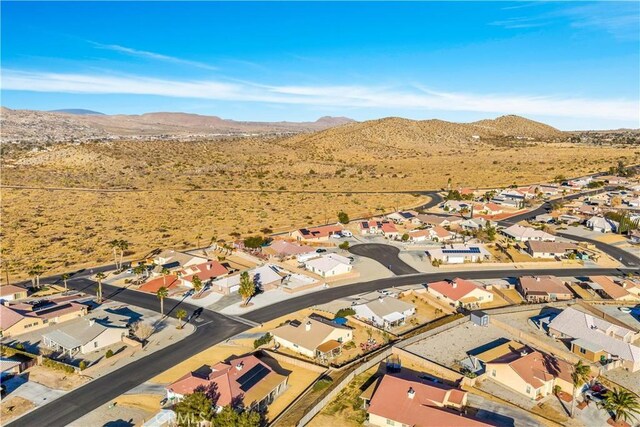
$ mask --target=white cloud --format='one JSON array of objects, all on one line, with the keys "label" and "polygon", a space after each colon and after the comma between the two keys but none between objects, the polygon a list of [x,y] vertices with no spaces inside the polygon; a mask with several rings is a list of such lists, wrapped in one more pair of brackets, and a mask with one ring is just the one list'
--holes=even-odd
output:
[{"label": "white cloud", "polygon": [[208,70],[218,70],[218,67],[213,66],[202,62],[189,60],[161,54],[127,47],[114,44],[103,44],[91,41],[88,42],[92,44],[98,48],[122,53],[133,56],[167,62],[195,67]]},{"label": "white cloud", "polygon": [[98,94],[156,95],[166,97],[287,104],[349,108],[391,108],[399,111],[418,110],[454,111],[551,116],[560,117],[605,119],[637,122],[640,115],[640,101],[627,99],[592,99],[555,95],[545,96],[440,92],[418,85],[410,87],[368,86],[307,86],[303,85],[291,86],[266,85],[249,82],[225,82],[213,80],[196,80],[186,81],[129,76],[74,74],[4,70],[2,77],[2,89],[38,92]]}]

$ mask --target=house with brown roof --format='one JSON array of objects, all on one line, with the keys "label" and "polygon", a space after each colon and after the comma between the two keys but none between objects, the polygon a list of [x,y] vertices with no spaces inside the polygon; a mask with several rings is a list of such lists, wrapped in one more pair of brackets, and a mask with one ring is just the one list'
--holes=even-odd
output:
[{"label": "house with brown roof", "polygon": [[18,286],[12,285],[4,285],[0,287],[0,300],[11,301],[27,298],[28,294],[27,289]]},{"label": "house with brown roof", "polygon": [[86,305],[64,300],[57,302],[54,300],[46,300],[42,301],[33,301],[15,304],[11,305],[7,304],[0,304],[0,336],[5,337],[15,336],[45,327],[49,325],[63,322],[86,315],[88,310]]},{"label": "house with brown roof", "polygon": [[157,277],[152,279],[146,282],[139,287],[138,290],[149,293],[156,294],[160,288],[164,287],[171,290],[181,284],[177,275],[165,275],[167,276]]},{"label": "house with brown roof", "polygon": [[217,396],[216,407],[220,408],[231,405],[237,408],[250,408],[256,410],[264,410],[287,388],[288,375],[280,374],[253,354],[245,356],[231,359],[226,362],[220,362],[210,366],[206,365],[185,375],[173,383],[166,387],[167,399],[174,403],[180,400],[185,396],[199,390],[206,390],[213,388]]},{"label": "house with brown roof", "polygon": [[569,394],[573,394],[572,371],[572,364],[548,354],[537,351],[513,341],[509,342],[476,357],[486,359],[485,368],[487,377],[499,383],[520,394],[536,400],[552,394],[556,386]]},{"label": "house with brown roof", "polygon": [[638,301],[638,296],[632,293],[606,276],[590,276],[589,279],[592,283],[588,284],[593,289],[602,297],[606,299],[610,299],[620,301]]},{"label": "house with brown roof", "polygon": [[361,396],[368,414],[368,424],[381,427],[395,426],[430,427],[477,427],[490,425],[479,420],[465,416],[461,412],[467,401],[467,394],[464,390],[405,376],[387,374],[381,377],[363,392]]},{"label": "house with brown roof", "polygon": [[322,241],[327,240],[335,234],[340,234],[344,229],[340,223],[335,225],[328,225],[316,227],[304,228],[296,230],[290,233],[290,237],[292,237],[299,241]]},{"label": "house with brown roof", "polygon": [[269,246],[262,248],[262,252],[270,257],[277,258],[281,260],[288,259],[303,254],[315,252],[314,248],[308,246],[290,242],[283,240],[274,240]]},{"label": "house with brown roof", "polygon": [[577,245],[572,243],[560,242],[536,241],[529,240],[525,244],[527,253],[535,258],[546,258],[550,259],[555,258],[561,258],[578,249]]},{"label": "house with brown roof", "polygon": [[438,226],[447,227],[452,226],[458,224],[464,220],[464,218],[457,216],[444,216],[429,214],[418,214],[416,217],[417,220],[426,225]]},{"label": "house with brown roof", "polygon": [[353,340],[353,334],[352,329],[344,325],[340,325],[320,316],[312,315],[300,321],[296,320],[287,323],[272,330],[271,333],[277,346],[281,346],[295,352],[303,355],[312,359],[328,360],[340,354],[342,346],[346,343]]},{"label": "house with brown roof", "polygon": [[558,278],[554,276],[524,276],[519,278],[517,283],[516,288],[526,301],[532,303],[537,303],[562,300],[569,300],[573,298],[573,295],[567,286]]},{"label": "house with brown roof", "polygon": [[207,262],[195,265],[192,265],[185,268],[178,272],[179,280],[182,285],[189,287],[193,287],[193,280],[195,276],[198,276],[200,280],[204,283],[211,280],[225,276],[228,274],[228,269],[216,261],[207,261]]},{"label": "house with brown roof", "polygon": [[456,307],[460,306],[469,308],[478,307],[482,305],[493,301],[493,294],[472,281],[459,278],[455,278],[449,282],[449,280],[433,282],[427,284],[427,291],[438,299],[442,300],[451,306]]}]

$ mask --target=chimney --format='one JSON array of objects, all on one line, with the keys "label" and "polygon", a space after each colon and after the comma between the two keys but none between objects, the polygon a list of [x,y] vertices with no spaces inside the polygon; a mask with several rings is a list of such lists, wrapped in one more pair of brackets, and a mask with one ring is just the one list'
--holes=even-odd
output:
[{"label": "chimney", "polygon": [[413,399],[415,395],[415,390],[411,387],[410,387],[407,394],[409,399]]},{"label": "chimney", "polygon": [[384,300],[383,296],[379,296],[378,299],[381,304],[382,302],[383,304]]},{"label": "chimney", "polygon": [[311,329],[311,322],[309,321],[307,321],[305,325],[305,329],[306,331],[310,331]]},{"label": "chimney", "polygon": [[245,363],[241,362],[237,364],[236,367],[237,370],[240,371],[243,369],[244,365],[244,364]]},{"label": "chimney", "polygon": [[89,326],[93,326],[95,323],[95,318],[91,318],[90,320],[89,318]]},{"label": "chimney", "polygon": [[527,355],[528,354],[526,350],[522,350],[520,353],[521,356],[523,357]]},{"label": "chimney", "polygon": [[538,277],[540,276],[536,277],[535,281],[536,279],[536,282],[540,282],[540,277]]},{"label": "chimney", "polygon": [[211,264],[207,264],[207,270],[211,270]]},{"label": "chimney", "polygon": [[454,280],[451,281],[452,288],[455,288],[453,289],[457,288],[457,282]]}]

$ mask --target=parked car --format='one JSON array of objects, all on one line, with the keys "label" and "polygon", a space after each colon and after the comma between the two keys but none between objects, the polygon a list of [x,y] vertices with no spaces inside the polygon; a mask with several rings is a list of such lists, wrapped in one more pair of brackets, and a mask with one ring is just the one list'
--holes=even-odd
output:
[{"label": "parked car", "polygon": [[598,403],[603,401],[604,399],[604,394],[602,393],[591,390],[588,390],[584,392],[585,399]]},{"label": "parked car", "polygon": [[327,250],[322,248],[320,248],[316,250],[316,253],[322,253],[327,252]]},{"label": "parked car", "polygon": [[345,237],[340,233],[335,233],[331,235],[331,238],[338,239]]},{"label": "parked car", "polygon": [[618,308],[620,312],[627,313],[627,314],[632,312],[632,308],[623,306]]}]

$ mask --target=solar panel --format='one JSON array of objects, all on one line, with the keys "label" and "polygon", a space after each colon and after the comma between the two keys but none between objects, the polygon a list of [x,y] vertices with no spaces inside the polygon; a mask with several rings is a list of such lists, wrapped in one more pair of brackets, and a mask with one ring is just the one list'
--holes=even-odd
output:
[{"label": "solar panel", "polygon": [[472,248],[464,249],[442,249],[442,253],[451,254],[478,254],[480,253],[480,249],[476,247],[470,247]]},{"label": "solar panel", "polygon": [[368,229],[369,227],[369,226],[368,222],[362,222],[362,226],[364,229]]},{"label": "solar panel", "polygon": [[238,379],[237,381],[239,384],[242,391],[246,392],[250,389],[261,380],[267,376],[270,372],[268,368],[261,364],[258,364],[252,368]]}]

